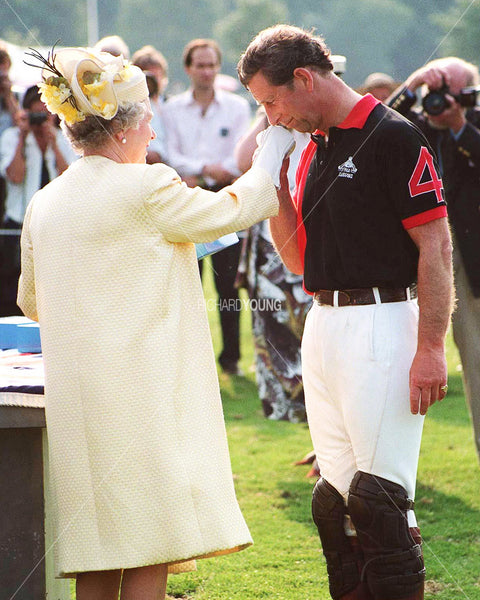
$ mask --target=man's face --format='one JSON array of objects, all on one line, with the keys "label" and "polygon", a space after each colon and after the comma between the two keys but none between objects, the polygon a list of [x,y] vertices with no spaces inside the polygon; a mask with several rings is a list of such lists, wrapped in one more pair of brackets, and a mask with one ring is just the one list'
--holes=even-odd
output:
[{"label": "man's face", "polygon": [[306,88],[303,81],[294,76],[291,84],[278,86],[270,84],[260,70],[251,78],[248,88],[258,104],[264,106],[270,125],[279,125],[299,131],[313,133],[317,128],[318,115],[310,109],[311,97]]},{"label": "man's face", "polygon": [[190,66],[184,68],[191,81],[192,87],[196,90],[213,90],[215,80],[216,76],[220,69],[220,65],[215,50],[209,47],[201,47],[195,49],[192,53]]}]

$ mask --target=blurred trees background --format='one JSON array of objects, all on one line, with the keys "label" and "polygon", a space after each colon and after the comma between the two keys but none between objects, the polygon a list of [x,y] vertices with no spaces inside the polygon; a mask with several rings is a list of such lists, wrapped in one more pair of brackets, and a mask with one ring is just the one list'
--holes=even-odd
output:
[{"label": "blurred trees background", "polygon": [[[371,71],[384,71],[400,82],[413,70],[433,58],[454,54],[478,64],[480,60],[480,37],[477,32],[480,21],[480,1],[474,0],[359,0],[204,0],[98,0],[99,36],[118,34],[126,41],[132,53],[144,44],[152,44],[164,53],[170,65],[170,80],[172,84],[185,85],[186,81],[181,62],[182,49],[189,40],[196,37],[213,37],[219,42],[224,52],[223,72],[234,76],[237,59],[254,35],[263,28],[280,22],[284,22],[315,30],[318,34],[323,35],[334,54],[344,54],[347,58],[347,70],[344,78],[351,86],[358,86]],[[39,3],[28,0],[9,0],[0,4],[0,37],[12,43],[27,46],[49,46],[59,39],[61,45],[87,45],[87,0],[45,0]]]}]

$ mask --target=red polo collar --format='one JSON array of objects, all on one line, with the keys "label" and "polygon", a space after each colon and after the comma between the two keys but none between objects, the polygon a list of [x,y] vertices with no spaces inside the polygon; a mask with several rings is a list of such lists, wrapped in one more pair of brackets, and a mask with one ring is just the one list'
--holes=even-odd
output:
[{"label": "red polo collar", "polygon": [[[379,100],[375,98],[370,94],[367,94],[361,98],[342,122],[335,127],[342,129],[357,128],[362,129],[368,117],[372,111],[380,102]],[[314,133],[314,135],[320,135],[325,136],[325,132],[318,129]]]},{"label": "red polo collar", "polygon": [[340,123],[337,127],[342,129],[357,128],[363,128],[368,117],[372,111],[381,101],[377,99],[370,94],[367,94],[360,99],[347,116],[344,121]]}]

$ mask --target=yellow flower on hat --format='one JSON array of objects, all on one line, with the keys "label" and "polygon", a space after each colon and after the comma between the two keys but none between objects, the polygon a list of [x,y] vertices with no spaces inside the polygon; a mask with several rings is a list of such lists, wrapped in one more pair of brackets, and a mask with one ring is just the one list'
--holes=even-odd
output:
[{"label": "yellow flower on hat", "polygon": [[107,85],[107,80],[102,81],[98,80],[91,83],[83,83],[81,86],[83,91],[87,96],[92,97],[97,96],[103,92]]},{"label": "yellow flower on hat", "polygon": [[77,109],[68,102],[64,102],[55,112],[59,115],[59,117],[64,119],[67,125],[71,125],[84,120],[86,118],[85,114]]},{"label": "yellow flower on hat", "polygon": [[[116,112],[115,104],[105,101],[102,97],[109,83],[108,79],[102,76],[104,74],[94,74],[89,72],[85,72],[82,79],[81,86],[83,92],[90,102],[94,109],[100,112],[105,119],[112,119]],[[85,83],[85,81],[89,81],[93,79],[92,83]]]},{"label": "yellow flower on hat", "polygon": [[39,84],[39,88],[41,93],[41,99],[52,113],[57,114],[62,118],[70,125],[85,119],[85,115],[82,111],[78,110],[72,101],[72,96],[70,88],[66,79],[62,77],[55,77],[51,76]]}]

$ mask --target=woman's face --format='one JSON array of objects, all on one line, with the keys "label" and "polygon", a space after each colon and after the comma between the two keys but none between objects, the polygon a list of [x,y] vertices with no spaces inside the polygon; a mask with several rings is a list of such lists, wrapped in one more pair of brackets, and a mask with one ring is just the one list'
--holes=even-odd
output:
[{"label": "woman's face", "polygon": [[134,128],[128,129],[125,133],[126,143],[122,145],[122,149],[125,153],[126,157],[126,162],[135,163],[145,163],[146,161],[147,148],[151,140],[155,139],[156,135],[155,131],[151,128],[151,120],[153,115],[148,98],[145,102],[145,113],[139,124],[138,128]]}]

